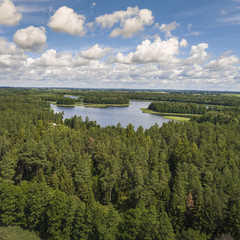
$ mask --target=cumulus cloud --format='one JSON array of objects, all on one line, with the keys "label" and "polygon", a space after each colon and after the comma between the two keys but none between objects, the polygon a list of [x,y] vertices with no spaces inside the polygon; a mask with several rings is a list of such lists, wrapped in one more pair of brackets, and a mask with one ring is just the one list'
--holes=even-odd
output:
[{"label": "cumulus cloud", "polygon": [[191,47],[190,56],[185,62],[189,64],[201,64],[207,61],[209,57],[208,53],[205,51],[208,47],[208,44],[206,43],[201,43],[196,46],[193,46]]},{"label": "cumulus cloud", "polygon": [[0,55],[6,54],[8,55],[12,55],[21,53],[24,51],[19,50],[14,43],[11,43],[7,42],[7,40],[5,38],[1,37],[0,40]]},{"label": "cumulus cloud", "polygon": [[240,59],[235,55],[227,56],[229,55],[223,54],[223,55],[216,59],[209,62],[211,63],[207,64],[207,68],[212,71],[220,71],[229,69],[237,64],[239,64],[240,63]]},{"label": "cumulus cloud", "polygon": [[56,50],[52,49],[50,49],[43,53],[41,57],[36,59],[34,63],[35,65],[44,66],[52,66],[65,67],[70,66],[71,59],[72,57],[71,55],[66,53],[58,54],[57,54]]},{"label": "cumulus cloud", "polygon": [[22,14],[18,12],[14,4],[9,0],[3,0],[0,5],[0,24],[11,26],[18,24],[19,22],[22,18]]},{"label": "cumulus cloud", "polygon": [[55,12],[55,13],[50,19],[48,25],[53,31],[60,32],[68,33],[77,36],[81,36],[85,35],[85,26],[84,28],[85,21],[85,17],[86,16],[75,13],[73,9],[64,6],[60,8]]},{"label": "cumulus cloud", "polygon": [[22,65],[27,58],[27,57],[21,49],[18,49],[14,43],[10,43],[4,38],[0,38],[0,68],[4,67],[4,68],[8,67],[13,68],[17,66]]},{"label": "cumulus cloud", "polygon": [[126,11],[116,11],[111,14],[107,14],[100,16],[95,19],[96,24],[100,25],[103,28],[112,28],[115,24],[119,23],[120,27],[113,29],[110,35],[112,37],[117,37],[121,35],[125,38],[130,38],[136,33],[140,31],[143,31],[146,25],[150,25],[153,24],[153,20],[152,11],[151,11],[147,9],[140,9],[137,7],[131,8],[133,7],[128,7]]},{"label": "cumulus cloud", "polygon": [[172,37],[171,31],[175,30],[178,25],[179,27],[179,24],[175,21],[169,24],[163,24],[158,28],[167,35],[165,36],[167,37]]},{"label": "cumulus cloud", "polygon": [[14,42],[21,48],[28,51],[37,51],[42,49],[46,44],[47,37],[46,36],[44,27],[38,27],[30,26],[26,28],[18,30],[14,35]]},{"label": "cumulus cloud", "polygon": [[98,44],[96,44],[91,48],[86,50],[82,50],[81,52],[81,56],[88,59],[100,59],[104,57],[111,49],[109,48],[100,48]]},{"label": "cumulus cloud", "polygon": [[54,49],[50,49],[41,55],[41,57],[36,59],[36,60],[30,63],[34,65],[35,66],[56,67],[62,67],[73,68],[81,66],[90,64],[91,62],[91,60],[84,58],[83,57],[79,55],[73,56],[72,54],[64,52],[60,53],[56,53],[58,52]]},{"label": "cumulus cloud", "polygon": [[181,44],[176,38],[171,38],[164,41],[159,37],[157,37],[152,43],[150,40],[146,40],[142,42],[142,44],[137,46],[137,48],[135,52],[131,52],[127,55],[125,57],[122,53],[118,53],[112,61],[115,62],[130,64],[133,63],[142,63],[159,62],[166,65],[169,64],[174,63],[178,61],[176,57],[175,56],[179,54],[179,49],[180,45],[186,45],[186,43],[184,40]]},{"label": "cumulus cloud", "polygon": [[102,27],[103,28],[109,28],[113,27],[113,25],[117,23],[122,22],[126,19],[136,15],[139,11],[138,7],[132,8],[133,7],[128,7],[126,11],[116,11],[111,14],[105,14],[100,16],[95,19],[96,23]]}]

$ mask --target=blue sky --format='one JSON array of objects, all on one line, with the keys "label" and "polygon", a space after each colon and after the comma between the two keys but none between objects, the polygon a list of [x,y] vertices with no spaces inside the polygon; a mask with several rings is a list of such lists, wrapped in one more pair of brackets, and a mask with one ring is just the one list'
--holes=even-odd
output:
[{"label": "blue sky", "polygon": [[161,89],[229,90],[240,91],[240,0],[201,0],[197,1],[183,0],[158,1],[154,0],[123,0],[119,1],[107,0],[77,0],[73,1],[43,0],[34,1],[22,0],[1,0],[0,8],[0,86],[33,87],[72,87]]}]

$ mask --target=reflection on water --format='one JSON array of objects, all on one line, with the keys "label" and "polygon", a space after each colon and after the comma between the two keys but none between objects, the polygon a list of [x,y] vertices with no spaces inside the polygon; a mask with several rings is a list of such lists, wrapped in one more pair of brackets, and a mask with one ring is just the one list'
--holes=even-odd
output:
[{"label": "reflection on water", "polygon": [[151,102],[137,101],[130,101],[131,105],[127,107],[118,107],[98,108],[76,107],[60,107],[55,105],[51,105],[55,112],[64,112],[64,119],[73,117],[74,115],[81,116],[83,120],[88,116],[90,120],[95,121],[103,127],[111,125],[117,125],[119,122],[124,128],[130,123],[135,127],[135,131],[140,125],[144,128],[149,128],[156,123],[161,127],[164,122],[168,122],[169,120],[164,118],[161,116],[152,114],[144,113],[139,108],[147,108]]}]

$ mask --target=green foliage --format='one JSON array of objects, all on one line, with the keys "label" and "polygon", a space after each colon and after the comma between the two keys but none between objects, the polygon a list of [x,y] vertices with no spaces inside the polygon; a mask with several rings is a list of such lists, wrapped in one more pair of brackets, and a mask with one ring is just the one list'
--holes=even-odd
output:
[{"label": "green foliage", "polygon": [[202,233],[200,233],[200,231],[189,228],[187,231],[184,231],[181,238],[185,240],[208,240],[209,238],[206,234]]},{"label": "green foliage", "polygon": [[[206,239],[213,240],[220,236],[230,236],[237,240],[240,235],[240,188],[240,129],[239,125],[240,115],[237,107],[215,107],[198,119],[184,123],[169,122],[160,128],[157,124],[145,130],[140,126],[136,131],[131,123],[124,129],[120,125],[102,128],[95,122],[75,116],[62,122],[62,114],[54,114],[48,103],[42,100],[45,97],[53,98],[70,94],[70,91],[58,90],[13,90],[0,91],[0,223],[5,226],[17,225],[36,232],[44,239],[119,239]],[[142,98],[159,98],[174,101],[182,103],[174,106],[184,108],[191,99],[195,101],[194,108],[202,103],[208,105],[212,102],[227,105],[234,105],[238,102],[234,97],[184,94],[181,99],[179,94],[139,93]],[[132,92],[113,92],[107,97],[139,96]],[[93,95],[97,92],[86,91],[80,92],[72,91],[81,98]],[[99,92],[99,97],[106,97],[106,91]]]},{"label": "green foliage", "polygon": [[72,228],[76,207],[76,205],[74,201],[64,193],[58,190],[55,190],[52,197],[48,203],[48,205],[46,211],[46,221],[47,229],[46,234],[48,239],[59,239],[66,240],[70,239]]},{"label": "green foliage", "polygon": [[17,187],[19,186],[10,185],[7,183],[1,183],[0,186],[0,221],[1,225],[12,225],[16,224],[17,225],[22,224],[22,223],[24,216],[25,196],[21,188]]},{"label": "green foliage", "polygon": [[[152,102],[148,107],[148,109],[158,112],[165,113],[176,113],[195,114],[205,114],[209,108],[207,108],[207,106],[202,104],[190,103],[172,102]],[[211,109],[212,111],[212,108]]]},{"label": "green foliage", "polygon": [[117,96],[87,96],[85,97],[84,98],[84,103],[88,103],[101,104],[129,104],[129,99],[125,97]]},{"label": "green foliage", "polygon": [[75,103],[75,99],[68,97],[63,97],[57,100],[57,104],[66,105],[74,105]]}]

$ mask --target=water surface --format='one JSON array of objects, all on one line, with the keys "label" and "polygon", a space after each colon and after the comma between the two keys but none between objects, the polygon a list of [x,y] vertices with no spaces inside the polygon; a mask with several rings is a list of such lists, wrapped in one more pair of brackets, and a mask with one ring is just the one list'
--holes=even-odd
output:
[{"label": "water surface", "polygon": [[135,130],[141,125],[144,128],[149,128],[156,123],[161,127],[164,122],[168,122],[169,120],[164,118],[159,115],[144,113],[139,108],[147,108],[151,102],[141,101],[130,101],[130,106],[126,107],[119,107],[97,108],[92,108],[80,106],[81,107],[62,107],[50,104],[55,112],[64,112],[64,119],[73,117],[74,115],[81,116],[83,120],[88,116],[90,120],[95,121],[103,127],[111,125],[117,125],[119,122],[125,128],[130,122],[134,126]]}]

